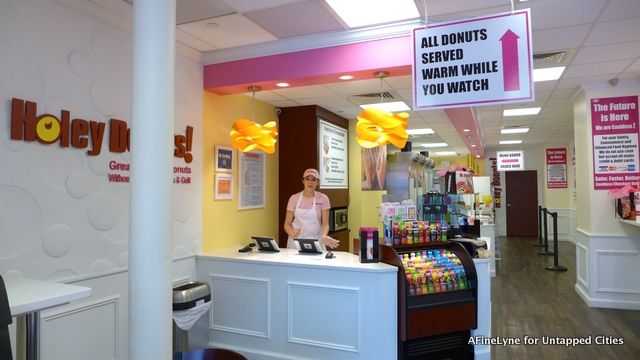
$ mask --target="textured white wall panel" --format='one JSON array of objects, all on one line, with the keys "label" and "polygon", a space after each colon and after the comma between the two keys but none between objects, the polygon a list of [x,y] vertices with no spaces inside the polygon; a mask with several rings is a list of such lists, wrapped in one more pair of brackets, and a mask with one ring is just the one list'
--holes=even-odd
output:
[{"label": "textured white wall panel", "polygon": [[[118,21],[107,20],[115,15],[99,4],[80,0],[49,1],[41,0],[6,1],[0,1],[0,165],[0,274],[67,281],[77,277],[125,268],[128,260],[129,196],[130,186],[125,182],[111,182],[109,175],[129,176],[131,171],[111,169],[112,164],[130,164],[130,154],[109,152],[109,126],[111,117],[131,124],[132,54],[132,37],[130,33],[130,17],[124,16]],[[184,256],[194,253],[201,242],[201,162],[202,67],[198,61],[178,55],[176,61],[176,92],[175,135],[184,135],[188,125],[194,128],[192,155],[194,160],[190,163],[174,157],[174,167],[189,167],[191,184],[174,184],[174,255]],[[37,115],[48,113],[61,120],[61,110],[70,111],[70,121],[78,119],[105,124],[101,145],[94,143],[90,137],[86,148],[62,147],[60,141],[49,144],[10,139],[12,97],[37,103]],[[91,150],[100,152],[97,156],[88,155]]]},{"label": "textured white wall panel", "polygon": [[[109,152],[109,126],[111,118],[123,120],[131,127],[132,65],[132,46],[130,6],[122,1],[122,13],[116,13],[94,1],[80,0],[0,0],[0,274],[66,282],[91,287],[91,298],[41,312],[41,354],[44,359],[127,359],[129,205],[130,187],[128,183],[110,182],[109,174],[130,177],[130,171],[110,169],[110,164],[130,164],[130,154]],[[194,278],[195,272],[194,254],[201,245],[201,223],[203,75],[199,55],[184,50],[177,53],[176,66],[175,135],[185,135],[187,125],[193,127],[192,163],[174,157],[174,167],[189,167],[191,184],[174,184],[173,231],[174,279]],[[70,121],[78,119],[105,124],[100,148],[89,139],[87,148],[62,147],[59,141],[47,145],[37,141],[29,142],[10,139],[12,97],[37,103],[37,115],[49,113],[60,120],[62,109],[70,112]],[[91,150],[100,151],[96,156],[88,155]]]}]

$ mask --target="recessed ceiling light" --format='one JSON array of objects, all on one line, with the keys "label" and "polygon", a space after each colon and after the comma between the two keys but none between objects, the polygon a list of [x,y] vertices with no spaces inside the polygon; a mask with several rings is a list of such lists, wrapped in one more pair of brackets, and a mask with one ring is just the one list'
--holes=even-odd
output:
[{"label": "recessed ceiling light", "polygon": [[536,115],[540,112],[541,108],[539,107],[536,107],[532,108],[527,108],[509,109],[505,109],[503,112],[503,116],[515,116],[532,115]]},{"label": "recessed ceiling light", "polygon": [[212,28],[216,28],[220,25],[218,23],[214,22],[208,22],[207,21],[206,26]]},{"label": "recessed ceiling light", "polygon": [[467,128],[463,129],[463,132],[470,132],[471,130]]},{"label": "recessed ceiling light", "polygon": [[325,0],[326,2],[341,19],[350,27],[356,27],[393,22],[410,19],[419,18],[420,14],[413,0],[396,0],[392,1],[382,0],[351,0],[347,1],[341,0]]},{"label": "recessed ceiling light", "polygon": [[433,129],[429,128],[422,128],[420,129],[407,129],[406,132],[409,135],[428,135],[433,134],[435,133]]},{"label": "recessed ceiling light", "polygon": [[534,82],[538,82],[545,81],[555,80],[559,79],[563,72],[565,68],[564,66],[560,67],[556,67],[536,69],[533,70],[533,78]]},{"label": "recessed ceiling light", "polygon": [[480,155],[476,155],[476,158],[480,158]]},{"label": "recessed ceiling light", "polygon": [[499,141],[499,144],[503,145],[516,144],[521,144],[522,142],[522,140],[503,140]]},{"label": "recessed ceiling light", "polygon": [[407,105],[407,104],[402,101],[397,101],[395,102],[380,103],[364,104],[360,105],[361,108],[365,109],[369,107],[374,107],[390,112],[395,112],[408,111],[412,109]]},{"label": "recessed ceiling light", "polygon": [[521,127],[517,128],[507,128],[501,129],[501,134],[511,134],[522,133],[526,133],[530,130],[529,129],[528,127]]},{"label": "recessed ceiling light", "polygon": [[351,75],[343,75],[338,78],[341,80],[349,80],[353,79],[353,76]]},{"label": "recessed ceiling light", "polygon": [[472,144],[471,147],[474,148],[477,146],[474,144]]},{"label": "recessed ceiling light", "polygon": [[439,142],[441,143],[422,143],[420,146],[427,148],[443,147],[447,147],[448,145],[448,144],[444,142]]},{"label": "recessed ceiling light", "polygon": [[276,84],[276,86],[281,87],[288,87],[291,85],[288,83],[284,82],[280,82]]},{"label": "recessed ceiling light", "polygon": [[438,151],[433,153],[434,155],[443,156],[453,156],[458,154],[454,151]]}]

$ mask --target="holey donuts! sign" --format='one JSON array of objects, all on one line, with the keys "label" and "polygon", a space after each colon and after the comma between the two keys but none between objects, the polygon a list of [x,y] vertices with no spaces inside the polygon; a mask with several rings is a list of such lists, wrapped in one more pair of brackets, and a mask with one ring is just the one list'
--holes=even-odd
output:
[{"label": "holey donuts! sign", "polygon": [[638,141],[640,131],[638,121],[638,95],[621,97],[599,98],[591,100],[592,133],[594,177],[594,190],[621,188],[626,185],[639,185],[640,179]]},{"label": "holey donuts! sign", "polygon": [[[108,123],[72,117],[70,111],[62,109],[59,116],[37,113],[37,103],[20,99],[12,98],[10,138],[15,141],[36,142],[46,145],[58,144],[61,148],[87,149],[87,156],[97,156],[101,154],[106,137],[108,137],[107,148],[110,153],[123,153],[130,150],[130,131],[126,122],[122,120],[112,118]],[[183,159],[188,164],[192,162],[193,127],[187,125],[185,135],[174,135],[174,157]],[[108,182],[128,183],[130,167],[128,163],[109,161],[109,170],[114,172],[108,174]],[[192,169],[188,166],[177,166],[173,168],[174,176],[174,183],[185,184],[191,183],[190,173]]]}]

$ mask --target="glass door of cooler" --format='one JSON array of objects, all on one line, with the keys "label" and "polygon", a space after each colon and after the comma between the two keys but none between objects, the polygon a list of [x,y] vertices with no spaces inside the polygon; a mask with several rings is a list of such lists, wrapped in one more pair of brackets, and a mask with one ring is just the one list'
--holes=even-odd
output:
[{"label": "glass door of cooler", "polygon": [[472,287],[462,263],[456,254],[447,248],[429,248],[427,249],[418,249],[398,252],[405,274],[408,293],[408,296],[412,296],[447,292],[468,289]]}]

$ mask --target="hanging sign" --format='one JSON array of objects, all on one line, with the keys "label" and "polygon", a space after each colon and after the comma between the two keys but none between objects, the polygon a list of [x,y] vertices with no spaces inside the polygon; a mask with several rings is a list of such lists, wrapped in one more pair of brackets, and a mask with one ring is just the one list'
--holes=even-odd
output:
[{"label": "hanging sign", "polygon": [[638,142],[639,133],[638,96],[600,98],[591,100],[592,135],[594,176],[594,190],[620,188],[626,185],[638,185],[640,178]]},{"label": "hanging sign", "polygon": [[497,160],[497,171],[503,171],[524,170],[523,151],[521,150],[515,150],[517,151],[512,151],[496,152]]},{"label": "hanging sign", "polygon": [[534,101],[534,93],[532,75],[531,25],[529,8],[489,16],[436,24],[414,29],[413,34],[414,53],[413,70],[414,110],[471,106]]},{"label": "hanging sign", "polygon": [[547,181],[547,188],[551,189],[558,188],[567,188],[567,152],[566,148],[550,148],[546,150]]}]

